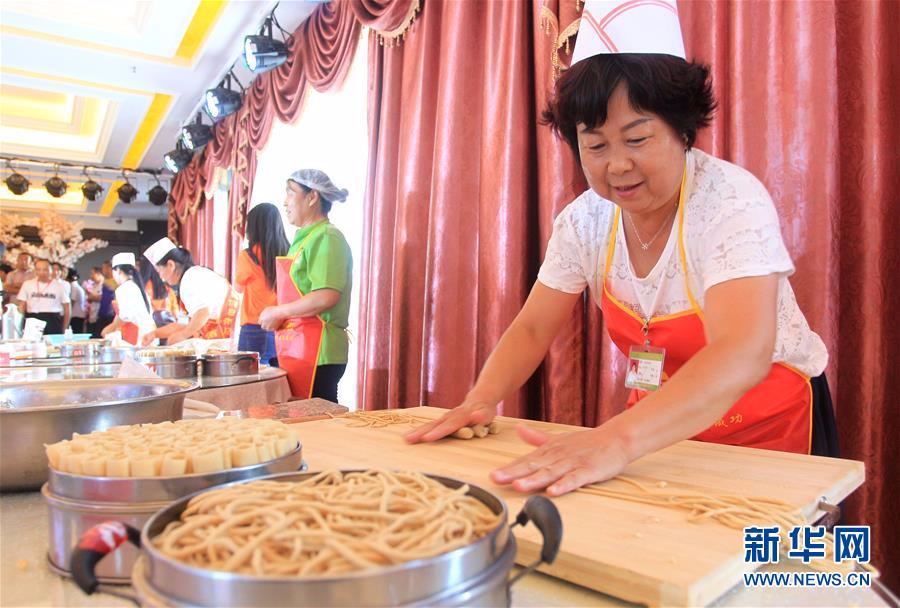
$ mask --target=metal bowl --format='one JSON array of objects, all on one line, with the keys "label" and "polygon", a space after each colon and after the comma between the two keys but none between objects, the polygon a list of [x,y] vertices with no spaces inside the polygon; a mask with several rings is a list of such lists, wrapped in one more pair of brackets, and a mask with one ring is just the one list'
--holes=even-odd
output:
[{"label": "metal bowl", "polygon": [[198,383],[178,380],[133,379],[60,380],[25,383],[0,384],[0,491],[38,489],[48,479],[48,466],[44,446],[70,437],[75,433],[84,434],[121,425],[181,420],[185,395],[198,388]]}]

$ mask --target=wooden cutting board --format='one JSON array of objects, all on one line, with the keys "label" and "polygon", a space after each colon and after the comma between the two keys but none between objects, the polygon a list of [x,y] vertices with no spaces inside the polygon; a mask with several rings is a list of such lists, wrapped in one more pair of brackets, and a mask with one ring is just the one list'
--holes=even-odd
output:
[{"label": "wooden cutting board", "polygon": [[[555,563],[540,570],[565,580],[627,600],[652,605],[702,605],[712,601],[738,583],[748,567],[743,562],[743,533],[714,522],[689,523],[685,511],[575,492],[553,499],[562,516],[564,531],[561,551]],[[820,499],[836,505],[864,482],[864,463],[689,441],[685,441],[633,462],[624,473],[650,485],[665,481],[670,488],[776,498],[797,506],[811,522],[823,514],[818,508]],[[489,472],[532,449],[518,438],[515,428],[519,423],[550,432],[574,431],[577,427],[499,417],[500,434],[472,440],[446,439],[430,444],[408,445],[400,436],[411,427],[398,425],[381,428],[353,428],[343,419],[311,421],[294,426],[303,444],[303,455],[311,470],[334,468],[404,468],[449,476],[483,486],[505,499],[513,518],[527,497],[490,481]],[[519,546],[517,563],[532,563],[539,553],[541,538],[535,527],[515,528]],[[419,416],[436,418],[447,410],[422,406],[402,411]]]}]

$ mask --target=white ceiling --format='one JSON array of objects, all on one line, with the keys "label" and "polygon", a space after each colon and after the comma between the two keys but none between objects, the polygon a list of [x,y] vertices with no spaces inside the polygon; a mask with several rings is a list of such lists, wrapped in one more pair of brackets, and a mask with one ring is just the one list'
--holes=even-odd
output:
[{"label": "white ceiling", "polygon": [[[239,55],[243,36],[255,32],[276,3],[270,0],[4,0],[0,5],[0,145],[1,155],[50,161],[157,170],[162,168],[162,156],[174,147],[181,126],[191,120],[205,89],[215,86]],[[25,201],[0,188],[0,206],[20,211],[62,207],[57,211],[85,215],[164,218],[164,208],[155,208],[148,203],[138,176],[132,181],[142,193],[133,205],[118,203],[115,196],[94,204],[61,206],[47,195],[45,201]],[[283,27],[292,32],[321,2],[313,0],[282,0],[274,13]],[[119,183],[113,178],[94,178],[111,192]],[[20,170],[32,179],[32,190],[40,190],[43,179]],[[250,73],[239,70],[239,79],[246,86]],[[81,183],[70,183],[70,190],[77,190]],[[0,168],[4,179],[9,171]]]}]

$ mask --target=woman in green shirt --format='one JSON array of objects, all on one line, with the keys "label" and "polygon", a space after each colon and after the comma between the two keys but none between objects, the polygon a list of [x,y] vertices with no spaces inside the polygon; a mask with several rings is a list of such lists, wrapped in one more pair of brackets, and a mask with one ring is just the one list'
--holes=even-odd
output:
[{"label": "woman in green shirt", "polygon": [[276,346],[279,366],[286,369],[293,395],[304,398],[319,397],[336,403],[338,382],[346,370],[349,343],[347,334],[352,280],[352,261],[350,248],[344,236],[327,218],[333,203],[346,201],[347,191],[336,187],[324,172],[313,169],[295,171],[287,181],[285,208],[289,221],[299,228],[286,258],[279,258],[277,287],[278,305],[265,308],[260,315],[260,324],[263,329],[276,332]]}]

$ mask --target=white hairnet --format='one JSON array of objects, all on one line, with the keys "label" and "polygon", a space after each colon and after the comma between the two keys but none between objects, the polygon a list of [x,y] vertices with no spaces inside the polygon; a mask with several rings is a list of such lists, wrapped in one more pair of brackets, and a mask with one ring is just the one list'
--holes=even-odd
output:
[{"label": "white hairnet", "polygon": [[341,189],[334,185],[326,173],[320,170],[314,169],[302,169],[292,173],[288,179],[308,188],[319,192],[321,197],[331,202],[344,202],[348,195],[347,189]]}]

